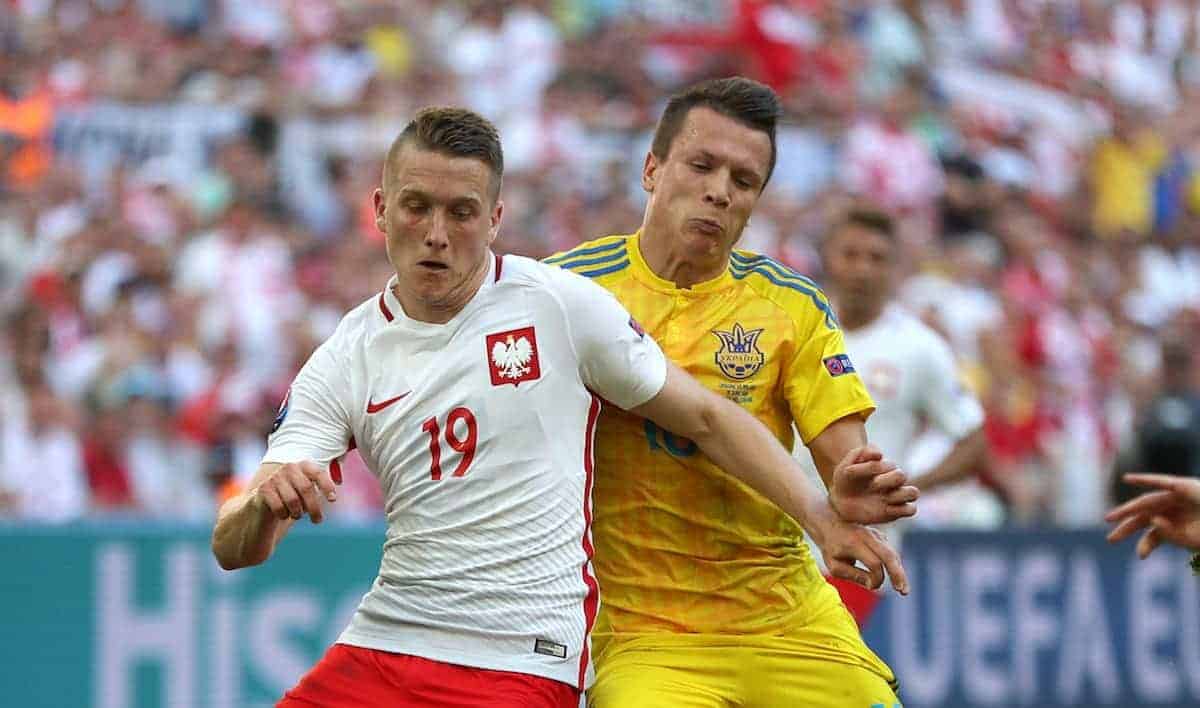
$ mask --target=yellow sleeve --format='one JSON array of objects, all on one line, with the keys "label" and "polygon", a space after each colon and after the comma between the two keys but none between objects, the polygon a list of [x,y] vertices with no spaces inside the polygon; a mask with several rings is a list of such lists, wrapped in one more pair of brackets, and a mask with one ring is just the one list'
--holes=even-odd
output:
[{"label": "yellow sleeve", "polygon": [[836,420],[854,414],[861,414],[864,420],[874,411],[875,405],[847,355],[842,332],[837,326],[822,316],[810,316],[796,319],[797,333],[797,347],[784,372],[784,392],[794,420],[802,440],[806,445]]}]

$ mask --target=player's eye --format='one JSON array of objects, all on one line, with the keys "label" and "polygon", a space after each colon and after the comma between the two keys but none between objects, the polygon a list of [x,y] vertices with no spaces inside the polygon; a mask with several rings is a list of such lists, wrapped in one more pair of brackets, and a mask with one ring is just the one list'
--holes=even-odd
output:
[{"label": "player's eye", "polygon": [[453,210],[453,214],[457,219],[465,221],[473,217],[474,214],[472,210],[465,208],[460,209]]},{"label": "player's eye", "polygon": [[708,164],[703,162],[694,162],[690,165],[696,170],[702,172],[708,171],[710,168]]},{"label": "player's eye", "polygon": [[424,213],[428,210],[428,206],[426,203],[418,201],[410,201],[404,203],[404,208],[408,211],[415,213]]}]

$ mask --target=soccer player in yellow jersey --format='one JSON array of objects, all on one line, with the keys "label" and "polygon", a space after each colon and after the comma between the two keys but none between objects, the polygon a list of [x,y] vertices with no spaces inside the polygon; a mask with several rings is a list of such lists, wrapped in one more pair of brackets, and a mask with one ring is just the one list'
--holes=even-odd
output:
[{"label": "soccer player in yellow jersey", "polygon": [[[588,697],[593,708],[786,708],[893,708],[899,705],[893,673],[863,642],[853,619],[816,567],[797,524],[768,501],[713,465],[691,441],[667,433],[644,419],[609,409],[603,414],[597,433],[593,531],[603,607],[593,637],[597,679]],[[863,422],[874,406],[845,352],[842,335],[826,297],[813,282],[769,258],[733,248],[773,170],[779,100],[771,89],[744,78],[704,82],[671,97],[658,126],[641,177],[649,198],[641,229],[632,235],[603,237],[547,259],[610,289],[672,359],[707,386],[750,410],[790,449],[794,423],[828,484],[835,469],[867,442]],[[916,489],[904,485],[889,494],[890,519],[915,514]],[[829,565],[831,573],[870,586],[879,584],[850,562],[835,558]],[[857,458],[881,454],[868,446]]]}]

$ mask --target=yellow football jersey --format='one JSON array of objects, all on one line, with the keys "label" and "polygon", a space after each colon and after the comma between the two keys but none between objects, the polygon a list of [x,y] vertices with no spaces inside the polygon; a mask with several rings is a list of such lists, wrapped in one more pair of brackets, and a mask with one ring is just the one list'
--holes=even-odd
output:
[{"label": "yellow football jersey", "polygon": [[[815,583],[823,583],[797,523],[756,492],[715,466],[690,440],[671,435],[649,421],[607,406],[596,432],[593,535],[603,608],[593,636],[602,646],[610,636],[670,632],[725,634],[778,634],[805,623],[806,602]],[[641,257],[638,235],[602,237],[546,260],[587,277],[611,291],[675,362],[709,388],[742,405],[766,425],[789,451],[793,443],[793,422],[806,443],[837,419],[854,414],[869,415],[875,406],[845,354],[843,338],[827,299],[812,281],[766,257],[743,251],[734,252],[728,271],[709,281],[684,290],[654,274]]]}]

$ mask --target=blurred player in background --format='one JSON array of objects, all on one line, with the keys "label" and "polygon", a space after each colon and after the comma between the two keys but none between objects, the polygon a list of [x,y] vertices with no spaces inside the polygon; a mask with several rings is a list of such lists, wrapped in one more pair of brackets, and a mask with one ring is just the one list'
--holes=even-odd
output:
[{"label": "blurred player in background", "polygon": [[[588,698],[598,708],[745,706],[751,707],[802,706],[837,708],[898,704],[892,671],[864,645],[854,621],[815,565],[797,524],[774,504],[722,470],[695,442],[628,413],[607,411],[598,426],[595,507],[596,570],[605,594],[596,631],[597,681]],[[733,249],[772,173],[776,157],[775,128],[781,105],[772,89],[744,78],[702,82],[671,97],[660,120],[641,175],[649,199],[639,232],[597,239],[546,260],[590,278],[614,293],[676,362],[706,386],[751,412],[790,448],[795,424],[827,483],[840,463],[883,456],[867,443],[863,422],[875,407],[851,364],[829,302],[811,281],[763,256]],[[913,514],[916,490],[905,486],[890,496],[892,520]],[[833,574],[867,585],[879,586],[841,557],[829,560]],[[898,484],[905,474],[894,469],[890,482]]]},{"label": "blurred player in background", "polygon": [[738,407],[711,393],[666,360],[661,350],[609,293],[582,278],[522,257],[501,258],[490,251],[504,215],[499,195],[504,160],[495,127],[475,113],[459,109],[426,109],[408,125],[390,149],[373,203],[395,275],[381,293],[352,310],[298,373],[281,408],[262,463],[246,491],[222,505],[213,535],[213,553],[227,570],[266,562],[290,526],[305,513],[319,523],[324,502],[335,501],[340,458],[355,445],[382,484],[388,528],[379,575],[336,644],[281,702],[283,706],[402,706],[575,707],[591,676],[588,638],[597,609],[598,589],[591,570],[590,504],[592,436],[603,399],[691,439],[709,456],[775,502],[813,535],[826,553],[846,564],[864,563],[863,582],[878,587],[886,571],[901,590],[907,585],[897,557],[871,529],[842,521],[832,508],[871,521],[891,516],[880,490],[899,489],[898,474],[876,457],[857,464],[854,451],[838,466],[832,500],[826,500],[771,433]]},{"label": "blurred player in background", "polygon": [[[993,494],[966,480],[984,463],[987,447],[983,426],[984,412],[977,400],[959,384],[956,361],[949,345],[935,332],[892,298],[901,253],[891,218],[881,212],[856,208],[831,229],[821,246],[826,288],[843,330],[847,352],[878,408],[865,425],[870,439],[912,471],[914,445],[929,426],[940,435],[948,450],[928,470],[914,476],[910,482],[922,492],[922,517],[934,515],[953,523],[975,512],[991,519],[1001,512]],[[876,604],[879,596],[836,578],[831,580],[861,625]],[[902,521],[887,528],[892,545],[898,547]],[[804,462],[811,460],[808,453],[798,446],[796,455]]]},{"label": "blurred player in background", "polygon": [[[1119,463],[1117,468],[1136,469],[1141,473],[1120,475],[1115,478],[1114,497],[1121,504],[1107,513],[1105,520],[1116,525],[1107,538],[1112,542],[1118,542],[1144,529],[1137,545],[1138,556],[1145,559],[1162,541],[1200,552],[1200,392],[1196,388],[1194,351],[1181,331],[1164,335],[1162,346],[1162,386],[1157,396],[1145,407],[1132,447]],[[1200,574],[1200,553],[1193,557],[1193,569]],[[1157,490],[1138,494],[1139,487]]]},{"label": "blurred player in background", "polygon": [[[1163,333],[1160,368],[1161,384],[1158,393],[1145,405],[1129,442],[1117,457],[1117,471],[1169,475],[1179,475],[1200,479],[1200,391],[1195,384],[1197,380],[1193,347],[1183,331]],[[1136,486],[1125,483],[1123,475],[1114,475],[1113,496],[1116,502],[1129,501],[1141,491]]]}]

